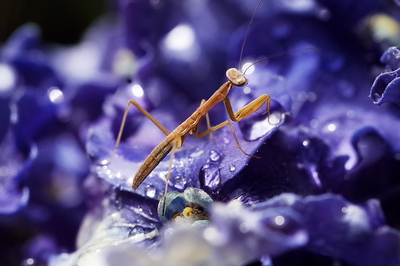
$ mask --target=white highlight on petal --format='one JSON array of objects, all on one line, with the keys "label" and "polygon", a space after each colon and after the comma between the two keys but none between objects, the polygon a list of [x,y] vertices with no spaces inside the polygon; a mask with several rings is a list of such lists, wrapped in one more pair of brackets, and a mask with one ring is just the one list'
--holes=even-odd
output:
[{"label": "white highlight on petal", "polygon": [[330,132],[332,132],[336,130],[337,128],[338,127],[334,124],[332,123],[327,126],[329,127],[327,127]]},{"label": "white highlight on petal", "polygon": [[134,96],[139,97],[143,97],[144,93],[144,91],[142,87],[138,84],[134,84],[131,88],[131,91]]},{"label": "white highlight on petal", "polygon": [[165,44],[168,49],[175,51],[180,51],[188,49],[193,46],[193,45],[195,41],[195,35],[193,30],[190,26],[185,24],[182,24],[177,26],[170,32],[169,33],[165,39]]},{"label": "white highlight on petal", "polygon": [[242,68],[241,72],[242,70],[242,73],[246,72],[245,74],[247,75],[252,74],[255,70],[255,64],[254,66],[252,62],[247,62],[243,64]]},{"label": "white highlight on petal", "polygon": [[285,222],[285,218],[283,216],[279,215],[280,216],[276,216],[275,219],[275,223],[279,226],[283,225]]},{"label": "white highlight on petal", "polygon": [[191,61],[195,60],[199,57],[200,53],[199,47],[196,42],[196,37],[193,28],[186,24],[182,24],[177,26],[167,34],[162,43],[162,49],[167,56],[177,59],[185,61]]},{"label": "white highlight on petal", "polygon": [[59,103],[63,101],[64,100],[64,96],[62,91],[58,88],[54,86],[50,88],[49,87],[48,93],[47,91],[48,96],[51,101],[51,102],[55,103]]},{"label": "white highlight on petal", "polygon": [[14,87],[16,81],[16,77],[15,73],[11,67],[8,64],[0,63],[0,92],[4,92],[8,91]]}]

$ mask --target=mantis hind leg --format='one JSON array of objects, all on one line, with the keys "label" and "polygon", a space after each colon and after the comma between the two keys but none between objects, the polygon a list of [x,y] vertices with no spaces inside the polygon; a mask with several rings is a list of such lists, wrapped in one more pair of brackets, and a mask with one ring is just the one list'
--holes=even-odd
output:
[{"label": "mantis hind leg", "polygon": [[[206,117],[206,121],[207,129],[210,129],[211,128],[211,124],[210,119],[208,112],[207,112],[205,116]],[[201,105],[199,106],[201,106],[207,101],[204,99],[201,101]],[[210,135],[210,139],[213,140],[213,136],[211,131],[209,134]]]},{"label": "mantis hind leg", "polygon": [[133,105],[155,124],[166,136],[169,135],[170,132],[157,120],[149,113],[138,103],[134,100],[133,99],[129,101],[128,101],[123,117],[119,131],[115,146],[111,155],[110,158],[109,162],[110,162],[119,146],[126,121],[130,106]]},{"label": "mantis hind leg", "polygon": [[166,207],[166,199],[168,191],[169,179],[170,181],[172,168],[175,153],[181,143],[181,139],[178,139],[178,142],[175,143],[171,151],[169,164],[167,177],[166,178],[165,188],[164,190],[163,201],[162,214],[165,215]]}]

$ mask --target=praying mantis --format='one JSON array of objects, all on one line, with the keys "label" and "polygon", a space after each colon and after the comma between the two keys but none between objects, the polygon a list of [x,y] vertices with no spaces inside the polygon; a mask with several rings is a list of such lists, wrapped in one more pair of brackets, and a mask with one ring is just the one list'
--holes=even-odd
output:
[{"label": "praying mantis", "polygon": [[[155,147],[143,162],[139,168],[133,179],[132,187],[135,191],[140,185],[161,161],[171,152],[164,193],[164,205],[166,198],[171,171],[176,150],[182,147],[184,140],[188,135],[192,135],[197,138],[201,138],[225,126],[229,126],[231,132],[238,148],[243,154],[251,157],[260,158],[253,155],[246,153],[242,148],[232,125],[233,122],[238,122],[259,110],[262,106],[266,106],[264,114],[268,114],[268,119],[270,115],[271,96],[267,94],[263,94],[240,109],[235,113],[233,109],[228,95],[233,87],[242,87],[247,85],[249,81],[245,76],[245,70],[243,74],[237,68],[230,68],[225,72],[228,80],[216,90],[212,96],[206,100],[202,100],[200,106],[184,121],[172,131],[170,132],[138,103],[132,99],[128,101],[122,120],[115,146],[111,158],[112,158],[119,146],[122,134],[130,107],[133,105],[157,126],[167,137]],[[214,106],[222,101],[230,119],[210,128],[207,114]],[[261,4],[262,0],[260,0],[250,20],[245,37],[243,41],[240,57],[242,57],[245,42],[254,17]],[[207,119],[208,129],[203,132],[198,132],[198,128],[204,116]]]}]

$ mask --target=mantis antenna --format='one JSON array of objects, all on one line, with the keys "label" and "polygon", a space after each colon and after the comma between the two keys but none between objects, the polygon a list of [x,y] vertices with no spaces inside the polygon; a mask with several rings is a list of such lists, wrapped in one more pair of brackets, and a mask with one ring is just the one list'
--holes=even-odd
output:
[{"label": "mantis antenna", "polygon": [[244,39],[242,45],[240,53],[238,68],[239,71],[241,68],[242,60],[244,49],[247,39],[249,32],[254,20],[254,18],[260,7],[263,0],[260,0],[257,5],[251,17],[249,24],[248,24]]}]

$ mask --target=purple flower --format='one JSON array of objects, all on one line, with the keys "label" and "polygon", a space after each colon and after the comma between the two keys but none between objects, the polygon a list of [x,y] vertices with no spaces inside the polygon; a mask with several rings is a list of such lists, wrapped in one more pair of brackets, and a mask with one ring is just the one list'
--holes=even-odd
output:
[{"label": "purple flower", "polygon": [[[9,82],[0,82],[1,110],[0,144],[3,150],[0,167],[10,171],[0,174],[2,187],[0,210],[4,216],[4,228],[16,228],[7,219],[15,219],[30,226],[24,237],[23,257],[32,262],[54,265],[327,265],[335,263],[357,265],[399,265],[400,219],[397,210],[400,193],[399,137],[395,129],[400,126],[397,105],[389,104],[378,107],[373,104],[398,103],[398,49],[389,47],[395,45],[399,26],[394,19],[399,10],[388,9],[378,1],[263,1],[246,37],[246,30],[257,3],[252,1],[129,1],[114,1],[119,15],[114,20],[102,19],[90,28],[80,43],[74,46],[44,48],[40,42],[40,31],[35,25],[25,25],[18,30],[1,49],[0,74],[10,76]],[[163,198],[169,163],[168,154],[135,191],[131,189],[133,177],[152,149],[165,138],[164,134],[136,108],[131,105],[118,150],[114,153],[115,141],[128,100],[133,99],[171,131],[175,128],[226,81],[224,73],[228,67],[239,67],[250,81],[247,86],[232,88],[229,96],[234,112],[265,93],[271,96],[270,114],[264,114],[265,106],[247,118],[233,125],[241,147],[254,158],[239,150],[229,127],[224,127],[203,138],[187,137],[173,159],[167,198]],[[211,124],[216,125],[229,118],[223,104],[210,109]],[[386,50],[381,60],[389,71],[385,73],[378,57]],[[199,128],[200,133],[208,128],[204,122]]]},{"label": "purple flower", "polygon": [[381,62],[386,64],[389,71],[381,74],[377,77],[371,89],[370,96],[374,102],[376,104],[380,105],[386,102],[398,104],[400,103],[399,84],[399,77],[398,79],[399,71],[399,57],[400,53],[398,47],[389,47],[381,57]]}]

